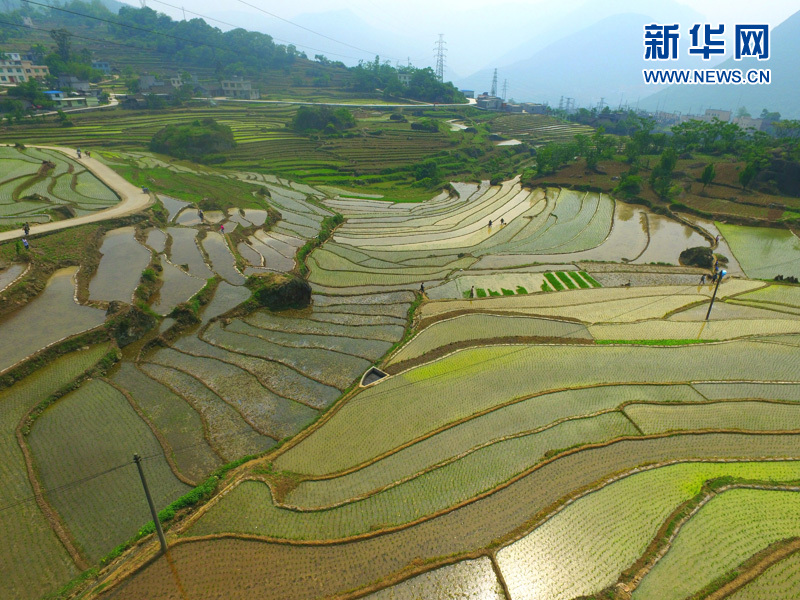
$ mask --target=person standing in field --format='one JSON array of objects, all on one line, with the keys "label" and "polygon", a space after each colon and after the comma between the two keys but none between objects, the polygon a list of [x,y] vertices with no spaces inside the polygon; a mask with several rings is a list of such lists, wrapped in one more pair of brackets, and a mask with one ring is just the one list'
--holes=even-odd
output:
[{"label": "person standing in field", "polygon": [[706,280],[706,274],[701,275],[700,284],[701,285],[705,284]]},{"label": "person standing in field", "polygon": [[470,297],[472,300],[475,296],[475,289],[474,285],[473,285],[470,290]]},{"label": "person standing in field", "polygon": [[224,228],[224,224],[220,224],[220,233],[224,235],[225,232]]},{"label": "person standing in field", "polygon": [[24,236],[22,240],[25,250],[29,250],[29,243],[28,241]]},{"label": "person standing in field", "polygon": [[25,222],[23,226],[23,230],[26,237],[28,236],[30,231],[30,227],[28,222]]}]

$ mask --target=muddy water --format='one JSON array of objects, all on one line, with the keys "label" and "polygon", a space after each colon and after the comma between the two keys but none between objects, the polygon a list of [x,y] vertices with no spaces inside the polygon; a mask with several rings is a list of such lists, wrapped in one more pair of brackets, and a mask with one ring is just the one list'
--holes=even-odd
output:
[{"label": "muddy water", "polygon": [[192,276],[173,264],[169,263],[163,255],[161,260],[163,269],[161,276],[163,280],[162,286],[159,292],[159,298],[152,308],[156,312],[160,314],[167,314],[178,304],[187,300],[201,289],[205,284],[205,280],[198,278]]},{"label": "muddy water", "polygon": [[245,281],[243,275],[236,270],[234,258],[225,240],[222,235],[216,232],[211,232],[206,237],[202,243],[211,260],[214,271],[231,284],[238,285],[243,285]]},{"label": "muddy water", "polygon": [[197,231],[193,229],[172,227],[167,230],[172,239],[171,254],[170,261],[176,265],[186,265],[190,274],[198,278],[205,280],[212,276],[213,274],[204,261],[196,242]]},{"label": "muddy water", "polygon": [[7,268],[0,271],[0,293],[8,287],[24,272],[26,265],[20,264],[12,264]]},{"label": "muddy water", "polygon": [[190,203],[182,201],[169,197],[170,196],[159,195],[158,197],[161,202],[168,211],[168,220],[171,221],[179,213],[181,209],[190,204]]},{"label": "muddy water", "polygon": [[146,245],[154,250],[158,253],[162,253],[165,249],[167,238],[166,234],[160,229],[153,228],[149,230],[146,239]]},{"label": "muddy water", "polygon": [[689,227],[663,216],[651,213],[647,215],[650,241],[644,253],[633,262],[637,264],[644,264],[652,262],[661,262],[679,265],[679,256],[682,251],[697,246],[709,246],[708,240]]},{"label": "muddy water", "polygon": [[126,227],[106,232],[100,250],[102,257],[97,271],[91,280],[89,287],[90,300],[111,301],[115,300],[130,303],[135,289],[140,279],[142,271],[146,268],[150,260],[150,252],[135,239],[133,227]]},{"label": "muddy water", "polygon": [[72,279],[78,268],[70,267],[55,272],[48,282],[44,291],[26,306],[14,313],[0,324],[0,340],[4,341],[0,346],[0,370],[6,369],[29,355],[62,338],[90,329],[103,323],[105,319],[105,311],[80,305],[74,301],[75,287]]},{"label": "muddy water", "polygon": [[583,260],[620,262],[624,259],[629,260],[634,259],[644,251],[647,245],[647,237],[645,221],[647,212],[643,209],[620,202],[616,202],[612,229],[604,242],[596,247],[585,251],[561,254],[520,255],[516,262],[510,257],[485,257],[489,260],[481,262],[488,267],[506,267],[515,264],[528,264],[532,262],[571,262]]}]

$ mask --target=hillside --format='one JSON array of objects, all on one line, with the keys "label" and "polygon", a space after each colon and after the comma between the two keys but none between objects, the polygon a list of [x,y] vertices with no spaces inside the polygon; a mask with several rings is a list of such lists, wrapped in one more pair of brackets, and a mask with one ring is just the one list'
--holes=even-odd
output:
[{"label": "hillside", "polygon": [[[369,63],[349,69],[342,63],[319,55],[312,61],[293,45],[276,43],[270,35],[241,29],[223,31],[198,18],[185,21],[176,21],[147,7],[137,8],[125,5],[115,15],[101,4],[86,4],[76,0],[64,7],[32,9],[27,5],[19,10],[6,12],[0,27],[0,51],[27,51],[34,46],[40,59],[49,66],[52,75],[75,74],[92,60],[108,60],[114,73],[128,79],[145,73],[165,78],[189,72],[206,91],[218,89],[220,80],[241,77],[251,80],[260,93],[272,99],[310,100],[388,99],[404,102],[405,98],[430,102],[465,102],[463,98],[451,84],[439,82],[430,69],[415,69],[410,86],[405,87],[398,81],[396,69],[387,64]],[[66,31],[67,45],[55,52],[50,30]],[[32,28],[22,24],[25,18],[32,20]]]}]

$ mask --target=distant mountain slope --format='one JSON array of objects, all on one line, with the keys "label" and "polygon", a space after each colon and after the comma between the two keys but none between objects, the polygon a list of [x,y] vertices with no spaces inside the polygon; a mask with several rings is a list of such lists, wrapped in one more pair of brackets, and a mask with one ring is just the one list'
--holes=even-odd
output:
[{"label": "distant mountain slope", "polygon": [[771,57],[767,62],[749,58],[737,62],[731,58],[721,64],[719,68],[738,68],[744,71],[754,68],[770,69],[772,74],[772,84],[763,86],[739,85],[712,85],[671,86],[648,97],[641,102],[640,107],[653,111],[658,105],[663,110],[699,113],[706,108],[733,110],[740,106],[747,107],[754,117],[764,108],[780,112],[783,118],[800,118],[800,23],[799,11],[771,31]]},{"label": "distant mountain slope", "polygon": [[[644,25],[659,22],[649,16],[631,13],[608,17],[582,30],[565,37],[547,46],[532,56],[501,69],[498,81],[509,78],[509,95],[518,100],[532,100],[557,104],[561,95],[575,98],[577,105],[595,105],[603,96],[608,104],[615,106],[621,101],[635,105],[638,98],[652,93],[653,88],[642,83],[642,69],[649,65],[644,59]],[[459,81],[458,85],[479,91],[488,91],[492,75],[491,70],[487,69]],[[687,67],[697,66],[702,62],[698,58],[685,56],[675,63]]]}]

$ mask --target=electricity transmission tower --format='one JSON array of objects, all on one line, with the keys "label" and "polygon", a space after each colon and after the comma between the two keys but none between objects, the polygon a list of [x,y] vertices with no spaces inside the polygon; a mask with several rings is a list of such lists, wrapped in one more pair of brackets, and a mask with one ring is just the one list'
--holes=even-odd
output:
[{"label": "electricity transmission tower", "polygon": [[496,97],[497,95],[497,68],[494,69],[494,70],[490,94],[491,96]]},{"label": "electricity transmission tower", "polygon": [[506,101],[507,95],[508,79],[504,79],[501,98]]},{"label": "electricity transmission tower", "polygon": [[439,40],[436,42],[434,50],[436,51],[436,75],[440,82],[443,82],[444,77],[445,59],[446,50],[445,45],[446,43],[443,39],[443,34],[439,34]]}]

